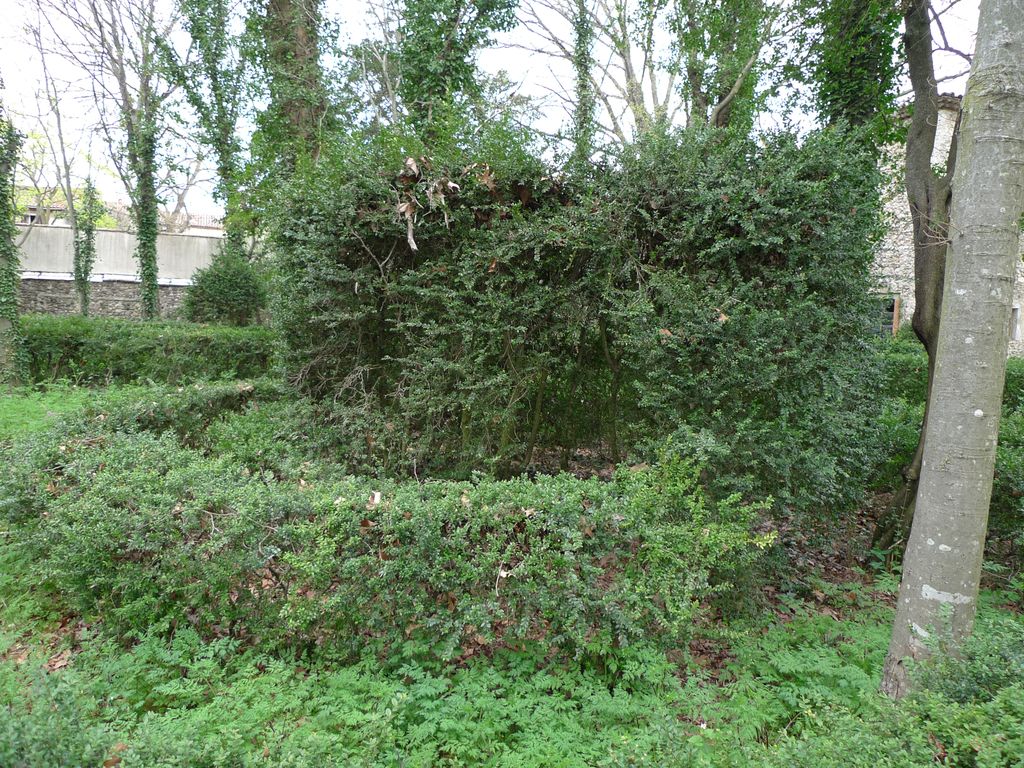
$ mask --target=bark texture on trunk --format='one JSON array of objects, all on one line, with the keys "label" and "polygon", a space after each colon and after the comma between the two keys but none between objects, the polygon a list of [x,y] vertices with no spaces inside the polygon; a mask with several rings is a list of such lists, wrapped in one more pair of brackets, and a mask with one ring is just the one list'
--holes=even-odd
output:
[{"label": "bark texture on trunk", "polygon": [[987,524],[1007,354],[1009,323],[1024,197],[1024,0],[982,0],[976,53],[965,97],[953,196],[943,304],[915,514],[906,554],[893,634],[883,674],[882,690],[897,699],[907,691],[906,660],[927,656],[930,641],[947,643],[951,651],[973,628]]},{"label": "bark texture on trunk", "polygon": [[[930,0],[909,0],[904,17],[904,48],[914,94],[913,113],[907,135],[905,166],[905,184],[913,227],[915,308],[911,326],[927,352],[929,402],[942,304],[948,237],[949,208],[951,203],[951,183],[956,163],[957,145],[955,134],[947,156],[945,169],[940,173],[933,168],[932,161],[936,138],[940,98],[934,70],[930,7]],[[906,537],[912,518],[920,473],[928,414],[927,407],[917,448],[911,462],[902,470],[903,484],[879,522],[872,539],[872,547],[887,550]]]}]

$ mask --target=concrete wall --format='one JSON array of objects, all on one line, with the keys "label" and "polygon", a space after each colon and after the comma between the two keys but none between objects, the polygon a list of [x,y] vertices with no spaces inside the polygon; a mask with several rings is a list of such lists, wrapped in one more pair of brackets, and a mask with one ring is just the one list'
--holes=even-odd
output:
[{"label": "concrete wall", "polygon": [[[877,249],[874,269],[880,292],[900,297],[900,323],[909,325],[915,308],[913,227],[904,184],[904,147],[890,147],[883,161],[888,181],[884,194],[884,214],[888,231]],[[960,101],[944,97],[940,102],[935,147],[931,164],[945,167]],[[1024,260],[1018,260],[1014,293],[1011,334],[1009,353],[1014,356],[1024,356]],[[1024,239],[1022,239],[1021,252],[1024,256]]]},{"label": "concrete wall", "polygon": [[[158,276],[163,284],[188,284],[197,269],[207,266],[222,243],[222,238],[191,235],[159,234],[157,240]],[[19,225],[19,239],[27,233],[20,250],[23,273],[71,274],[73,270],[73,240],[70,228],[60,227],[30,227]],[[136,237],[133,233],[111,230],[96,230],[96,261],[93,267],[94,281],[102,281],[106,275],[137,280],[138,269],[135,259]]]},{"label": "concrete wall", "polygon": [[[69,227],[19,226],[19,237],[26,236],[20,247],[21,273],[20,308],[22,312],[57,314],[77,314],[79,310],[78,296],[73,283],[73,236]],[[133,318],[141,317],[140,283],[135,258],[136,237],[133,233],[111,230],[96,230],[96,258],[91,278],[90,312],[94,315]],[[222,236],[159,234],[157,242],[158,272],[160,315],[173,315],[180,307],[186,288],[196,270],[208,266],[222,243]]]}]

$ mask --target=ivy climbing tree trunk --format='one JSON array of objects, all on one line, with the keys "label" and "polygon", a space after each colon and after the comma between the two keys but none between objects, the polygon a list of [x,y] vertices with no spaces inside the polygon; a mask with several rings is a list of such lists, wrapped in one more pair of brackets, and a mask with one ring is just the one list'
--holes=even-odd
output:
[{"label": "ivy climbing tree trunk", "polygon": [[573,173],[579,178],[588,178],[591,159],[594,149],[596,99],[592,79],[594,30],[586,0],[576,0],[576,13],[574,19],[574,44],[573,61],[576,83],[576,100],[573,118],[573,150],[569,163]]},{"label": "ivy climbing tree trunk", "polygon": [[319,156],[322,122],[327,113],[327,101],[319,55],[319,45],[321,18],[321,0],[266,0],[264,31],[266,58],[271,102],[270,107],[271,121],[282,135],[273,137],[281,150],[282,160],[291,168],[301,155],[315,160]]},{"label": "ivy climbing tree trunk", "polygon": [[68,62],[82,70],[88,77],[98,111],[100,129],[107,143],[110,156],[131,200],[134,227],[138,238],[136,256],[140,277],[140,298],[143,318],[154,318],[158,313],[156,237],[159,226],[159,202],[157,194],[157,148],[167,115],[163,108],[175,88],[162,79],[156,43],[170,35],[171,23],[161,20],[161,4],[156,0],[89,0],[85,2],[69,3],[62,0],[39,0],[43,18],[59,22],[64,31],[54,37]]},{"label": "ivy climbing tree trunk", "polygon": [[157,238],[159,227],[159,202],[156,190],[156,136],[152,127],[138,128],[134,141],[130,141],[129,148],[130,161],[136,181],[135,197],[133,201],[133,213],[137,238],[136,253],[141,285],[141,314],[144,319],[153,319],[159,316],[159,302],[157,264]]},{"label": "ivy climbing tree trunk", "polygon": [[842,122],[863,130],[865,139],[876,158],[882,144],[891,140],[890,127],[895,111],[897,69],[894,50],[901,14],[895,3],[888,0],[830,0],[819,8],[817,22],[821,27],[821,36],[815,50],[814,79],[816,87],[816,106],[823,120],[831,126]]},{"label": "ivy climbing tree trunk", "polygon": [[21,383],[25,377],[25,366],[24,351],[18,316],[18,304],[20,281],[20,266],[16,238],[17,234],[14,222],[15,206],[14,176],[22,138],[7,117],[0,103],[0,383],[11,384]]},{"label": "ivy climbing tree trunk", "polygon": [[243,21],[236,17],[236,4],[230,0],[176,0],[182,25],[189,38],[189,49],[180,56],[169,40],[157,42],[171,80],[182,90],[189,105],[195,113],[199,138],[211,150],[217,173],[217,183],[213,195],[224,204],[224,224],[227,249],[237,254],[245,253],[249,228],[244,221],[241,182],[242,150],[238,127],[242,106],[252,94],[247,81],[251,68],[244,34],[233,34],[232,26]]},{"label": "ivy climbing tree trunk", "polygon": [[976,52],[964,100],[958,166],[954,177],[949,248],[941,322],[939,327],[916,509],[905,558],[896,618],[882,683],[883,691],[897,699],[907,691],[906,659],[927,655],[926,639],[935,634],[955,646],[971,632],[976,609],[992,484],[1008,343],[1010,311],[1019,250],[1020,220],[1024,210],[1024,23],[1024,0],[982,0]]},{"label": "ivy climbing tree trunk", "polygon": [[91,289],[90,279],[95,258],[95,230],[101,211],[96,189],[90,176],[84,184],[82,200],[76,212],[76,226],[74,234],[73,275],[79,298],[80,313],[84,316],[88,316],[90,307]]}]

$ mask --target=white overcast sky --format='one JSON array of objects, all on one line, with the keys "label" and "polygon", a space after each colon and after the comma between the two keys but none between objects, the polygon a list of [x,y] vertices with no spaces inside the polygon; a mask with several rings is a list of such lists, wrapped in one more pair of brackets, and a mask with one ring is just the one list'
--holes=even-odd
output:
[{"label": "white overcast sky", "polygon": [[[35,0],[0,0],[0,77],[4,82],[3,99],[24,132],[36,131],[34,117],[41,109],[37,96],[42,79],[39,58],[24,27],[35,18]],[[478,62],[484,71],[494,74],[504,70],[523,94],[542,100],[544,106],[539,128],[555,132],[566,116],[551,93],[557,77],[568,83],[570,76],[566,63],[511,47],[518,43],[528,43],[527,33],[519,27],[500,36],[499,45],[481,53]],[[91,135],[91,126],[95,124],[94,107],[82,74],[51,56],[49,62],[58,79],[65,83],[62,110],[69,125],[66,131],[78,140],[81,174],[85,157],[92,151],[101,192],[108,201],[126,199],[123,188],[104,157],[104,142]],[[368,29],[368,15],[364,3],[351,0],[325,0],[325,16],[338,23],[343,45],[363,39]],[[962,0],[942,17],[950,46],[965,51],[973,51],[979,0]],[[190,193],[188,209],[193,213],[219,213],[207,186]],[[942,77],[962,71],[967,65],[955,55],[939,54],[936,58],[937,75]],[[966,76],[941,83],[941,92],[963,93]],[[170,9],[174,0],[159,0]]]}]

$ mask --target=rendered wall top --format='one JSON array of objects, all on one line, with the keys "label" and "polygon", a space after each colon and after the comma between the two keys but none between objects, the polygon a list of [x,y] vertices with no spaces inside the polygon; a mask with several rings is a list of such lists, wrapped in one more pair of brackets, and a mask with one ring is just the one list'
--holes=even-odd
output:
[{"label": "rendered wall top", "polygon": [[[36,226],[31,228],[19,224],[19,237],[25,238],[20,247],[21,264],[23,276],[39,279],[70,280],[73,273],[73,239],[71,229],[66,227]],[[158,277],[163,285],[188,285],[196,269],[207,267],[223,242],[223,238],[193,235],[159,234],[157,240]],[[135,259],[136,237],[133,233],[111,230],[96,230],[96,257],[93,269],[92,281],[116,280],[138,282],[138,268]]]}]

